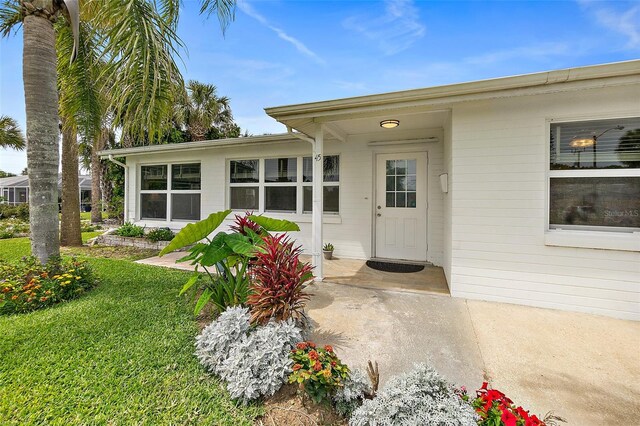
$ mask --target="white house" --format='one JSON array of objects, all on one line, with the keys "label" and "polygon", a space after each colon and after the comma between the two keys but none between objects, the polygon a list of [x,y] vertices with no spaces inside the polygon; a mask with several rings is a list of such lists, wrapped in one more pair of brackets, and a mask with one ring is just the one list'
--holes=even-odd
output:
[{"label": "white house", "polygon": [[270,108],[265,112],[289,128],[285,134],[102,151],[103,158],[126,158],[126,219],[152,226],[179,227],[219,210],[253,211],[296,221],[303,229],[296,237],[313,256],[317,274],[322,276],[321,243],[331,241],[340,257],[400,259],[431,263],[443,267],[452,296],[565,309],[640,320],[640,60],[381,94]]},{"label": "white house", "polygon": [[[0,203],[3,203],[15,205],[29,202],[29,180],[28,176],[15,176],[0,178]],[[80,206],[81,211],[90,211],[91,205],[91,176],[85,175],[78,175],[79,184]],[[63,181],[61,175],[58,180],[58,189],[60,195]]]}]

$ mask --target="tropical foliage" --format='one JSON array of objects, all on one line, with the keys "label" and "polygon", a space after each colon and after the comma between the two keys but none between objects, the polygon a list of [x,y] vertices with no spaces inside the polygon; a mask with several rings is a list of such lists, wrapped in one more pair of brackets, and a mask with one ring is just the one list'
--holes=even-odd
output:
[{"label": "tropical foliage", "polygon": [[26,141],[16,121],[11,117],[4,115],[0,115],[0,148],[10,148],[18,150],[23,150],[26,146]]}]

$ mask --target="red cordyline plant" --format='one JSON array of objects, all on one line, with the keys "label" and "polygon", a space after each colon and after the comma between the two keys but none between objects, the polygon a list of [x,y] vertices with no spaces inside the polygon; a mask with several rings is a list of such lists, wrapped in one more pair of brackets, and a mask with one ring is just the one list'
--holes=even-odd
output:
[{"label": "red cordyline plant", "polygon": [[[544,420],[540,420],[536,415],[531,414],[526,410],[519,406],[515,406],[512,400],[508,398],[505,394],[495,389],[488,389],[488,382],[484,382],[481,388],[476,391],[476,398],[472,403],[472,405],[480,417],[478,425],[483,426],[553,426],[565,420],[549,413],[545,416]],[[465,390],[463,389],[456,393],[466,401],[468,397]]]},{"label": "red cordyline plant", "polygon": [[304,315],[304,306],[310,295],[304,292],[307,283],[313,279],[312,268],[308,263],[300,261],[301,247],[294,247],[293,243],[285,234],[275,235],[267,235],[263,237],[264,243],[251,262],[251,273],[252,277],[251,294],[247,300],[251,310],[251,322],[255,324],[265,324],[271,319],[282,321],[292,317],[298,319]]},{"label": "red cordyline plant", "polygon": [[255,222],[248,218],[253,215],[253,212],[246,211],[244,216],[236,214],[235,217],[234,224],[230,225],[230,229],[241,234],[246,236],[248,234],[247,229],[251,230],[256,234],[262,234],[262,227]]}]

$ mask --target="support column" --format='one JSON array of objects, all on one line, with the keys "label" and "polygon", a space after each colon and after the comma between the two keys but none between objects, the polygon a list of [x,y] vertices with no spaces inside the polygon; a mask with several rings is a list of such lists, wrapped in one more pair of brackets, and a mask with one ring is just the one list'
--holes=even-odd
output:
[{"label": "support column", "polygon": [[315,134],[315,143],[313,143],[313,155],[312,159],[313,163],[312,208],[312,263],[314,267],[314,272],[317,281],[322,281],[323,277],[323,257],[322,253],[323,241],[323,138],[324,126],[321,124],[317,126]]}]

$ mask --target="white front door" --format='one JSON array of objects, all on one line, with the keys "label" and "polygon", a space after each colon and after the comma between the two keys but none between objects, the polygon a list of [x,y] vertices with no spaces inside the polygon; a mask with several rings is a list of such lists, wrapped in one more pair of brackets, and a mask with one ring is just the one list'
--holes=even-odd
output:
[{"label": "white front door", "polygon": [[376,199],[374,207],[375,211],[376,248],[375,256],[380,258],[401,259],[417,261],[426,261],[427,253],[427,152],[417,152],[415,153],[385,154],[377,155],[376,164]]}]

